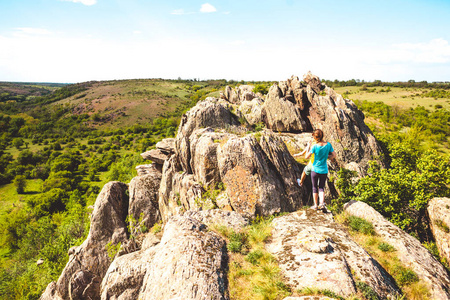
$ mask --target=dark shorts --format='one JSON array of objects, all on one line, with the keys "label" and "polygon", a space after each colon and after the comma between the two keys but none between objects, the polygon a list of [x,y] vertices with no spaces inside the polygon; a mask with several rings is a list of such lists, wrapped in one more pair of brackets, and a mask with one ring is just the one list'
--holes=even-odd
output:
[{"label": "dark shorts", "polygon": [[324,190],[325,183],[327,178],[327,174],[320,174],[313,171],[312,170],[311,175],[312,185],[313,193],[323,192]]}]

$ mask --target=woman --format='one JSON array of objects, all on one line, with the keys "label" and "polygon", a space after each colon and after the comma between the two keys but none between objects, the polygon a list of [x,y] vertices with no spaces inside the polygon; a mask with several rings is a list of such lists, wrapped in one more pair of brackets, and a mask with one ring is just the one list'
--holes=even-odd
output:
[{"label": "woman", "polygon": [[[314,203],[313,209],[325,209],[324,196],[324,188],[327,177],[328,172],[327,159],[329,158],[333,160],[336,158],[336,155],[333,148],[331,144],[323,140],[323,131],[317,128],[313,133],[313,137],[316,142],[306,156],[306,160],[314,153],[314,160],[312,168],[311,175]],[[317,203],[320,198],[320,204]]]}]

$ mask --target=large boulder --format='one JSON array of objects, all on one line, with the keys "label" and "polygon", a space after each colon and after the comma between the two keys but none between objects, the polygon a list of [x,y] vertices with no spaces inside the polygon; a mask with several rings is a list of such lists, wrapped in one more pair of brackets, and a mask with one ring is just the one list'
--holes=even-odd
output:
[{"label": "large boulder", "polygon": [[[109,243],[113,244],[124,243],[127,239],[127,228],[125,220],[128,212],[128,199],[126,192],[128,188],[126,184],[119,182],[110,182],[105,185],[96,200],[92,214],[90,230],[88,236],[81,246],[73,247],[69,250],[69,260],[61,274],[56,284],[52,283],[53,291],[47,291],[41,298],[42,300],[53,299],[59,297],[63,299],[100,299],[100,284],[111,262],[107,252],[106,245]],[[46,295],[53,295],[45,299]]]},{"label": "large boulder", "polygon": [[218,102],[218,100],[213,98],[208,98],[201,102],[200,102],[183,116],[179,127],[175,143],[175,151],[178,157],[178,161],[184,171],[188,173],[192,173],[190,165],[191,154],[190,147],[190,138],[194,130],[207,127],[216,128],[227,128],[231,126],[239,126],[240,124],[236,115],[235,115],[226,107]]},{"label": "large boulder", "polygon": [[128,215],[133,217],[135,220],[139,220],[142,215],[142,225],[144,225],[148,228],[150,228],[156,223],[161,220],[159,209],[158,194],[162,174],[155,170],[147,175],[137,176],[132,179],[129,184],[129,204]]},{"label": "large boulder", "polygon": [[428,202],[428,213],[431,223],[431,227],[440,255],[448,261],[446,262],[450,262],[450,202],[450,198],[434,198]]},{"label": "large boulder", "polygon": [[383,153],[373,134],[365,124],[363,114],[352,101],[345,99],[330,88],[323,85],[317,76],[308,73],[304,78],[306,85],[302,83],[295,76],[285,81],[281,81],[276,85],[272,86],[263,107],[263,113],[266,126],[274,131],[287,132],[311,132],[315,129],[323,129],[325,140],[331,142],[336,153],[340,166],[355,171],[361,176],[365,175],[368,168],[368,161],[377,159],[383,167],[385,165]]},{"label": "large boulder", "polygon": [[447,271],[419,241],[388,221],[379,213],[365,202],[351,201],[344,206],[345,211],[350,214],[365,219],[373,224],[376,234],[382,237],[388,243],[396,249],[396,255],[403,264],[410,267],[418,275],[419,279],[426,283],[431,294],[431,299],[450,299],[450,278]]},{"label": "large boulder", "polygon": [[102,283],[102,299],[156,299],[160,300],[169,299],[213,299],[224,300],[229,299],[227,275],[228,269],[228,259],[225,241],[215,233],[207,230],[206,226],[193,218],[184,216],[175,216],[170,218],[164,228],[164,233],[160,242],[152,247],[122,256],[116,259],[109,269]]},{"label": "large boulder", "polygon": [[277,84],[270,87],[268,95],[262,109],[266,125],[268,128],[276,132],[297,132],[310,130],[309,129],[308,125],[301,115],[301,112],[293,97],[289,98],[289,95],[283,94],[283,92]]},{"label": "large boulder", "polygon": [[276,218],[272,221],[272,240],[266,247],[277,259],[283,274],[291,288],[296,290],[306,288],[328,289],[341,296],[346,297],[356,293],[355,281],[362,281],[373,289],[381,299],[398,296],[400,292],[393,279],[364,249],[354,242],[342,227],[334,221],[331,213],[323,214],[311,209],[307,209]]}]

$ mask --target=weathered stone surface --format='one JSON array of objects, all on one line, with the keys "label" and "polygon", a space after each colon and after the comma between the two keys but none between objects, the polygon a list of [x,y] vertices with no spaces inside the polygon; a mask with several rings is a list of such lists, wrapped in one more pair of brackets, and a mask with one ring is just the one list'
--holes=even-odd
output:
[{"label": "weathered stone surface", "polygon": [[242,230],[246,226],[250,224],[249,219],[245,218],[237,212],[231,211],[225,211],[218,209],[210,209],[212,210],[196,211],[188,211],[183,214],[184,217],[189,217],[195,219],[204,224],[208,226],[219,225],[225,226],[228,228],[232,228],[235,232]]},{"label": "weathered stone surface", "polygon": [[43,294],[41,295],[40,300],[63,300],[59,295],[58,291],[57,293],[56,282],[53,281],[47,286]]},{"label": "weathered stone surface", "polygon": [[266,247],[278,260],[282,272],[290,286],[294,289],[298,289],[315,287],[321,289],[328,289],[339,295],[346,297],[356,293],[355,281],[359,280],[370,286],[382,299],[399,294],[400,292],[391,276],[362,248],[354,242],[341,226],[333,221],[331,213],[325,214],[309,209],[304,211],[300,211],[273,219],[272,241]]},{"label": "weathered stone surface", "polygon": [[263,101],[261,98],[257,97],[249,101],[242,101],[237,110],[240,111],[245,118],[249,125],[253,126],[261,122],[262,122],[262,109]]},{"label": "weathered stone surface", "polygon": [[235,115],[226,107],[219,103],[217,99],[212,98],[208,98],[201,102],[200,102],[183,116],[177,134],[175,145],[176,153],[178,157],[178,162],[181,166],[182,170],[188,173],[192,173],[190,166],[191,153],[190,148],[190,137],[194,130],[201,128],[205,128],[209,127],[214,128],[226,128],[233,125],[238,126],[240,125]]},{"label": "weathered stone surface", "polygon": [[138,251],[121,256],[115,258],[103,279],[101,286],[101,299],[106,300],[114,299],[116,300],[139,299],[139,294],[146,274],[149,270],[156,252],[161,248],[157,245],[156,245],[147,249]]},{"label": "weathered stone surface", "polygon": [[[111,263],[107,253],[106,244],[110,242],[114,244],[122,243],[127,240],[127,234],[125,221],[128,209],[128,198],[126,195],[127,185],[120,182],[110,182],[105,185],[96,200],[92,214],[90,230],[87,239],[83,242],[81,246],[73,247],[69,250],[69,260],[56,284],[56,291],[52,286],[48,287],[54,298],[59,297],[63,299],[100,299],[100,287],[101,281]],[[43,297],[49,294],[44,292]],[[52,298],[41,298],[44,299],[54,299]]]},{"label": "weathered stone surface", "polygon": [[431,222],[431,226],[432,230],[440,255],[450,262],[450,230],[449,232],[450,224],[450,198],[434,198],[428,202],[428,214]]},{"label": "weathered stone surface", "polygon": [[226,245],[225,241],[215,233],[206,231],[206,226],[194,219],[181,216],[175,216],[169,220],[165,227],[159,250],[154,257],[150,269],[146,274],[140,294],[140,299],[229,299],[227,278],[228,264]]},{"label": "weathered stone surface", "polygon": [[274,168],[271,168],[274,173],[281,179],[283,188],[287,196],[287,202],[282,203],[281,208],[282,212],[288,212],[295,211],[307,203],[303,200],[307,198],[307,190],[298,186],[296,179],[301,177],[301,174],[303,170],[303,166],[296,162],[296,161],[290,154],[283,140],[270,131],[266,130],[261,133],[259,144]]},{"label": "weathered stone surface", "polygon": [[218,169],[217,156],[217,148],[221,142],[229,138],[229,134],[223,133],[217,133],[211,128],[204,129],[199,129],[194,131],[190,138],[190,147],[191,153],[190,155],[191,159],[189,164],[194,176],[195,180],[202,183],[205,188],[215,188],[215,186],[220,180],[220,174]]},{"label": "weathered stone surface", "polygon": [[166,138],[160,141],[155,145],[156,149],[158,149],[167,154],[173,154],[175,151],[175,138]]},{"label": "weathered stone surface", "polygon": [[162,218],[165,223],[171,215],[175,215],[187,210],[197,210],[201,208],[199,200],[200,200],[204,191],[203,187],[199,183],[194,180],[194,175],[181,171],[177,168],[177,164],[174,157],[173,157],[164,164],[163,173],[159,190],[159,207]]},{"label": "weathered stone surface", "polygon": [[170,155],[164,152],[159,149],[152,149],[141,154],[142,157],[147,160],[150,160],[155,163],[158,164],[162,165],[165,161],[169,159]]},{"label": "weathered stone surface", "polygon": [[325,86],[321,83],[320,79],[318,76],[314,75],[309,71],[308,73],[303,76],[303,81],[313,89],[315,93],[320,93],[320,91],[324,89]]},{"label": "weathered stone surface", "polygon": [[132,215],[135,220],[139,220],[142,213],[143,219],[143,223],[147,228],[151,228],[155,223],[161,220],[159,209],[158,195],[161,178],[161,173],[156,171],[146,175],[134,177],[129,184],[129,204],[128,215]]},{"label": "weathered stone surface", "polygon": [[450,279],[446,270],[419,241],[388,221],[379,213],[367,204],[363,202],[351,201],[344,206],[345,211],[350,214],[365,219],[373,224],[376,233],[396,249],[396,255],[401,262],[406,266],[410,267],[418,276],[423,282],[427,284],[431,294],[431,299],[450,299]]},{"label": "weathered stone surface", "polygon": [[308,129],[307,124],[302,118],[300,110],[297,106],[293,97],[290,102],[286,97],[286,96],[277,85],[271,86],[266,100],[264,103],[262,108],[265,119],[266,126],[270,129],[277,132],[292,132],[305,131]]},{"label": "weathered stone surface", "polygon": [[[232,137],[219,147],[217,153],[220,176],[225,185],[228,196],[233,209],[246,217],[253,217],[257,214],[262,215],[271,215],[278,212],[285,211],[289,206],[290,200],[287,195],[282,179],[277,173],[275,168],[270,161],[257,141],[253,136],[249,135],[241,138],[237,137]],[[291,181],[295,181],[294,177]]]},{"label": "weathered stone surface", "polygon": [[135,167],[138,176],[141,176],[150,174],[154,172],[158,172],[161,173],[161,170],[157,169],[154,164],[147,164],[145,165],[139,165]]},{"label": "weathered stone surface", "polygon": [[250,101],[254,98],[257,97],[255,93],[253,91],[254,86],[250,85],[240,85],[240,86],[233,89],[231,87],[227,86],[225,89],[224,93],[221,94],[221,97],[231,103],[235,104],[239,104],[243,101]]}]

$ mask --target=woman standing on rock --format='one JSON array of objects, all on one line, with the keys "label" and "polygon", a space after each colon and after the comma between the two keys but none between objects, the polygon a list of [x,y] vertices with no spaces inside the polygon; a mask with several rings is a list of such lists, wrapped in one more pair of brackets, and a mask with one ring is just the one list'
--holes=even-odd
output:
[{"label": "woman standing on rock", "polygon": [[[314,153],[314,160],[311,175],[313,192],[314,204],[313,209],[325,209],[324,196],[324,188],[327,177],[328,172],[327,159],[329,158],[333,160],[337,157],[332,146],[329,142],[325,142],[323,139],[323,130],[317,129],[313,132],[313,136],[316,142],[312,147],[306,157],[307,160]],[[320,204],[317,203],[320,198]]]}]

